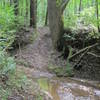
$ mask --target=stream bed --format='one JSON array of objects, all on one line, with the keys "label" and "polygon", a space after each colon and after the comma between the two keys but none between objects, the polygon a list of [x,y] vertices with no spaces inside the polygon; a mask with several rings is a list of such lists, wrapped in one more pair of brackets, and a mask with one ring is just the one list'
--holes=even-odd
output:
[{"label": "stream bed", "polygon": [[37,79],[38,84],[43,91],[53,100],[100,100],[100,91],[98,86],[98,88],[91,85],[91,83],[89,86],[89,84],[84,81],[86,80],[81,80],[77,79],[79,80],[68,78],[54,78],[50,79],[46,78],[41,78]]}]

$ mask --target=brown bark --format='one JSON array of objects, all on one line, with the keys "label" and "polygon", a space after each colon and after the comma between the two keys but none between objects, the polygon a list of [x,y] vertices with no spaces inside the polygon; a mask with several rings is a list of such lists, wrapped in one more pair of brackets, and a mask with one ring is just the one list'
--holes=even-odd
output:
[{"label": "brown bark", "polygon": [[[57,0],[48,0],[48,11],[49,25],[51,33],[54,50],[55,49],[59,48],[58,49],[60,48],[58,47],[63,45],[62,39],[64,28],[63,19],[62,21],[63,12],[65,8],[69,1],[70,0],[64,0],[60,3],[62,4],[57,4]],[[60,47],[61,49],[64,47]]]},{"label": "brown bark", "polygon": [[58,43],[60,39],[61,38],[63,33],[64,27],[63,23],[62,18],[61,8],[57,6],[56,1],[57,0],[48,0],[48,10],[49,24],[50,29],[52,37],[52,41],[53,43],[54,49],[57,49]]},{"label": "brown bark", "polygon": [[26,0],[26,19],[28,16],[28,2],[30,1]]},{"label": "brown bark", "polygon": [[36,28],[36,22],[37,10],[37,0],[30,0],[30,26],[33,26],[31,27]]},{"label": "brown bark", "polygon": [[82,0],[80,0],[79,9],[79,15],[82,9]]},{"label": "brown bark", "polygon": [[97,23],[98,31],[100,32],[99,19],[99,7],[98,0],[96,0],[96,11],[97,19]]},{"label": "brown bark", "polygon": [[19,11],[18,10],[18,0],[13,0],[14,4],[14,12],[17,17]]},{"label": "brown bark", "polygon": [[48,6],[47,8],[45,21],[45,26],[47,26],[48,22]]},{"label": "brown bark", "polygon": [[12,0],[9,1],[10,3],[11,6],[13,3],[13,1]]}]

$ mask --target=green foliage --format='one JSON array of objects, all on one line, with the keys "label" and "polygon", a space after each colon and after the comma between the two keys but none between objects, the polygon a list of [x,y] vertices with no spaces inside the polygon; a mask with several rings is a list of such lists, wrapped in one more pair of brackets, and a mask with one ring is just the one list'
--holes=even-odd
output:
[{"label": "green foliage", "polygon": [[27,81],[28,83],[27,78],[23,71],[14,71],[16,72],[12,75],[10,75],[10,77],[8,81],[7,80],[7,84],[11,87],[8,87],[14,89],[15,87],[16,90],[20,89],[18,90],[22,90],[22,88],[28,84]]},{"label": "green foliage", "polygon": [[7,75],[8,77],[9,74],[13,74],[15,71],[16,67],[16,63],[14,62],[14,58],[6,56],[8,55],[3,52],[0,52],[0,75]]},{"label": "green foliage", "polygon": [[11,93],[11,89],[8,88],[4,89],[1,85],[0,87],[0,98],[3,100],[7,100],[7,98]]},{"label": "green foliage", "polygon": [[61,4],[62,0],[56,0],[56,5],[57,7],[61,6]]},{"label": "green foliage", "polygon": [[91,32],[90,34],[89,32],[88,38],[93,38],[96,39],[94,38],[99,39],[100,37],[100,33],[99,32],[95,33],[96,32]]},{"label": "green foliage", "polygon": [[[80,13],[79,10],[80,0],[70,0],[70,1],[64,12],[64,23],[65,21],[64,26],[70,28],[68,27],[73,27],[77,26],[78,20],[84,21],[84,24],[87,25],[91,24],[97,27],[97,22],[99,21],[99,24],[100,22],[100,17],[99,15],[99,20],[98,20],[97,21],[96,12],[96,6],[95,1],[89,0],[82,0],[82,3],[81,8],[82,8]],[[99,9],[100,9],[100,0],[99,2]],[[99,10],[99,14],[100,14],[100,10]]]},{"label": "green foliage", "polygon": [[0,85],[0,98],[3,100],[7,100],[8,96],[12,95],[15,90],[18,92],[18,91],[22,91],[22,88],[27,86],[28,83],[26,82],[28,82],[26,76],[24,74],[20,73],[18,75],[14,75],[16,74],[10,76],[8,81],[6,82],[7,86],[5,86],[1,84]]},{"label": "green foliage", "polygon": [[[0,1],[0,99],[5,100],[7,100],[7,97],[12,93],[14,88],[16,88],[16,90],[21,88],[21,87],[24,83],[26,79],[26,78],[23,73],[18,73],[18,75],[16,75],[16,64],[13,57],[9,57],[6,52],[4,52],[6,48],[10,47],[13,42],[15,38],[15,34],[16,30],[23,25],[24,25],[23,17],[21,16],[17,16],[17,18],[14,14],[14,8],[13,4],[11,7],[10,4],[8,2],[4,5],[3,6],[3,1]],[[3,83],[2,79],[3,77],[5,78],[4,83]]]},{"label": "green foliage", "polygon": [[13,75],[14,75],[16,67],[16,65],[13,58],[12,57],[8,57],[8,55],[3,52],[0,52],[0,92],[0,96],[3,100],[7,100],[5,99],[9,96],[7,95],[10,95],[11,91],[9,88],[5,88],[4,90],[3,85],[5,84],[1,84],[2,83],[1,79],[2,81],[2,77],[6,77],[8,78],[4,80],[6,84],[7,80],[8,81],[9,78],[10,80],[10,76]]},{"label": "green foliage", "polygon": [[2,2],[0,1],[1,2],[0,7],[0,50],[2,50],[8,46],[10,46],[13,42],[15,38],[15,33],[17,29],[18,31],[18,28],[22,26],[23,25],[24,25],[23,21],[23,17],[21,16],[17,16],[17,18],[14,14],[14,9],[13,4],[11,7],[9,3],[5,4],[7,5],[2,5]]},{"label": "green foliage", "polygon": [[1,5],[0,6],[0,50],[4,49],[9,43],[10,42],[12,41],[14,36],[13,32],[15,32],[14,28],[13,30],[15,16],[14,16],[13,12],[13,8],[8,5],[5,5],[5,7]]},{"label": "green foliage", "polygon": [[91,25],[97,26],[97,21],[95,13],[95,7],[89,7],[91,8],[86,8],[81,12],[80,16],[81,20],[83,20],[84,21],[86,25],[93,24]]},{"label": "green foliage", "polygon": [[13,13],[13,8],[8,5],[7,4],[4,8],[4,6],[0,6],[0,30],[4,30],[4,31],[9,29],[10,28],[14,25],[14,21],[15,17]]},{"label": "green foliage", "polygon": [[38,4],[37,11],[37,22],[38,26],[43,26],[45,22],[45,18],[47,9],[47,0],[38,0],[37,3]]},{"label": "green foliage", "polygon": [[69,76],[73,76],[74,75],[72,66],[71,65],[69,61],[69,59],[72,54],[72,48],[73,47],[69,46],[69,52],[70,50],[69,55],[67,59],[66,72]]},{"label": "green foliage", "polygon": [[78,17],[77,15],[70,12],[67,16],[64,17],[64,27],[70,28],[75,27],[77,23]]},{"label": "green foliage", "polygon": [[37,100],[43,100],[43,98],[40,94],[37,98]]},{"label": "green foliage", "polygon": [[7,97],[12,94],[12,93],[16,88],[16,92],[17,90],[21,90],[22,86],[26,85],[27,81],[27,79],[23,72],[16,71],[16,64],[13,57],[9,57],[5,52],[0,52],[0,98],[3,100],[7,100]]}]

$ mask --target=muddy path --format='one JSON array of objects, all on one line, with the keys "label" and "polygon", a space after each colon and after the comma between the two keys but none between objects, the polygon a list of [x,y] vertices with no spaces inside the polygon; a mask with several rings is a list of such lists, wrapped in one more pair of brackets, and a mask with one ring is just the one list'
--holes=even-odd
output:
[{"label": "muddy path", "polygon": [[48,58],[50,58],[50,54],[52,50],[52,44],[51,46],[52,42],[51,44],[50,34],[48,28],[43,29],[45,28],[40,28],[37,30],[38,36],[34,42],[33,43],[26,46],[20,50],[18,50],[16,56],[17,54],[17,59],[22,59],[26,61],[28,64],[29,62],[29,64],[32,68],[34,67],[35,69],[44,70],[45,70],[47,65],[48,65],[50,59]]},{"label": "muddy path", "polygon": [[[29,79],[31,79],[36,82],[41,89],[42,90],[50,97],[50,99],[51,100],[100,100],[100,93],[99,86],[95,86],[93,85],[97,82],[92,82],[84,80],[79,79],[65,78],[57,78],[55,74],[50,73],[48,70],[48,65],[52,64],[56,63],[55,64],[59,65],[59,62],[61,66],[64,62],[61,63],[59,59],[56,57],[60,54],[58,53],[53,51],[52,47],[52,43],[49,30],[47,27],[43,27],[45,28],[40,28],[37,30],[39,34],[35,41],[31,44],[29,44],[23,48],[20,48],[16,53],[17,61],[18,59],[21,63],[19,66],[18,64],[17,67],[17,68],[24,71],[26,75]],[[27,66],[22,66],[20,65],[22,64],[23,65],[25,64]],[[44,100],[49,100],[49,99],[43,99]]]}]

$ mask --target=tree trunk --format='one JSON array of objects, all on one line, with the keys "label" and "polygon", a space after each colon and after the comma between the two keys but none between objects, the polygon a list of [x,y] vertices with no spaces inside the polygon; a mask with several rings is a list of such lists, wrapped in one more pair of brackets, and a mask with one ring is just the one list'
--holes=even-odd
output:
[{"label": "tree trunk", "polygon": [[48,22],[48,6],[47,8],[45,21],[45,26],[47,26]]},{"label": "tree trunk", "polygon": [[79,9],[79,15],[82,9],[82,0],[80,0]]},{"label": "tree trunk", "polygon": [[62,16],[63,16],[63,12],[65,8],[69,1],[70,0],[63,0],[63,2],[60,2],[60,0],[48,0],[48,11],[49,25],[51,33],[53,45],[54,49],[58,49],[62,50],[63,48],[63,41],[62,43],[63,40],[62,39],[64,31],[64,26]]},{"label": "tree trunk", "polygon": [[13,0],[10,0],[10,5],[12,5],[13,4]]},{"label": "tree trunk", "polygon": [[36,24],[37,20],[36,22],[37,17],[36,19],[37,15],[37,0],[30,0],[30,26],[33,26],[31,27],[36,28]]},{"label": "tree trunk", "polygon": [[62,38],[64,27],[62,19],[62,15],[61,10],[59,5],[57,5],[57,1],[55,0],[48,0],[48,11],[49,25],[52,37],[52,41],[53,43],[54,49],[57,49],[61,36]]},{"label": "tree trunk", "polygon": [[99,19],[99,5],[98,0],[96,0],[96,10],[97,22],[98,31],[100,32]]},{"label": "tree trunk", "polygon": [[26,17],[25,15],[26,19],[26,26],[28,24],[29,26],[28,16],[29,18],[29,0],[26,0]]},{"label": "tree trunk", "polygon": [[17,17],[18,14],[18,2],[20,1],[16,0],[13,0],[14,4],[14,12]]}]

